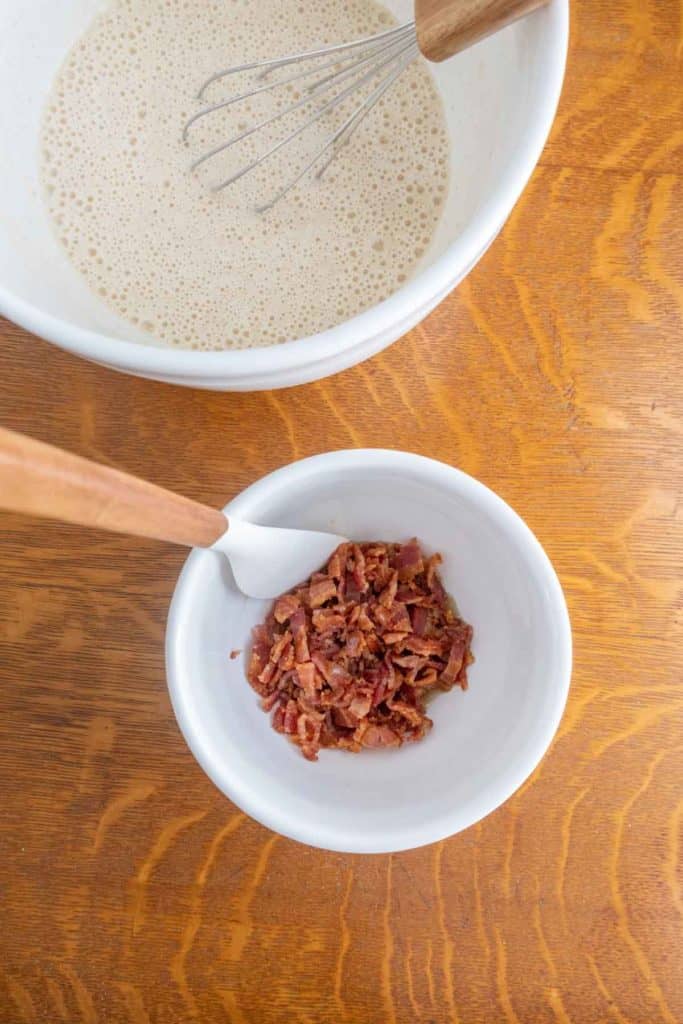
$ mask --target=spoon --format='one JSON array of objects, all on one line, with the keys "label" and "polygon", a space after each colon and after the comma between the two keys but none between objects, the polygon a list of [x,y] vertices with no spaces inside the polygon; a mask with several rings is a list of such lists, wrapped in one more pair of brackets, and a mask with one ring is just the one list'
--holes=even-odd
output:
[{"label": "spoon", "polygon": [[140,479],[0,427],[0,507],[13,511],[51,518],[139,537],[146,537],[191,547],[206,548],[222,553],[228,558],[237,586],[246,596],[262,599],[276,597],[304,580],[323,565],[335,549],[345,538],[328,533],[261,526],[233,517]]}]

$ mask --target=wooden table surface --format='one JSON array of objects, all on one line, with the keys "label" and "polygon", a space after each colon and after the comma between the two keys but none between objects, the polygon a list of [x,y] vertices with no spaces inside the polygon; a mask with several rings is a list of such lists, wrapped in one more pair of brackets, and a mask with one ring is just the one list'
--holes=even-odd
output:
[{"label": "wooden table surface", "polygon": [[683,1020],[682,765],[683,402],[680,354],[683,328],[683,4],[678,0],[575,0],[568,77],[555,130],[533,179],[503,233],[470,277],[428,320],[380,356],[331,380],[284,392],[245,395],[211,394],[131,379],[79,361],[4,323],[0,327],[0,422],[218,505],[273,467],[322,450],[369,445],[406,448],[454,463],[494,488],[522,514],[545,546],[566,588],[575,641],[575,668],[568,707],[553,747],[531,779],[504,807],[470,830],[436,846],[393,856],[360,857],[325,853],[279,838],[243,815],[216,791],[188,752],[172,716],[164,678],[164,621],[183,551],[3,515],[0,540],[1,738],[0,882],[3,905],[0,957],[1,1022],[230,1022],[234,1024],[460,1022],[675,1022]]}]

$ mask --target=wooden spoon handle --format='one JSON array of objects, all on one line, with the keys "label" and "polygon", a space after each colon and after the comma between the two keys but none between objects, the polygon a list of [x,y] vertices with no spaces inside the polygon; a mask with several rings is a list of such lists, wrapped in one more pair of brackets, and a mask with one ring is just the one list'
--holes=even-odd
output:
[{"label": "wooden spoon handle", "polygon": [[53,518],[88,526],[190,546],[211,546],[228,528],[227,518],[221,512],[114,469],[106,467],[0,427],[0,507],[14,511]]},{"label": "wooden spoon handle", "polygon": [[415,11],[417,35],[421,52],[431,62],[440,62],[459,52],[546,4],[550,0],[415,0]]}]

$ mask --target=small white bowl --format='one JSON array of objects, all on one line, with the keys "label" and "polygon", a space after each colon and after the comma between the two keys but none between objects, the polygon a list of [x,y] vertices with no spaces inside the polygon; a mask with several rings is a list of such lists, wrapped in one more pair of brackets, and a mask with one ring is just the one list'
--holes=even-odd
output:
[{"label": "small white bowl", "polygon": [[[219,390],[244,391],[289,387],[337,373],[379,352],[415,326],[467,275],[500,231],[522,191],[542,151],[553,120],[563,80],[568,40],[568,0],[556,0],[455,58],[431,68],[442,98],[451,146],[451,187],[436,235],[412,278],[391,296],[349,320],[308,338],[294,338],[280,345],[239,351],[201,352],[158,345],[102,303],[69,262],[48,219],[42,199],[38,164],[41,115],[53,78],[66,53],[102,7],[101,0],[57,3],[52,0],[5,0],[0,5],[0,137],[8,141],[0,165],[0,314],[61,348],[114,369],[175,384]],[[400,22],[413,17],[413,0],[384,0]],[[346,158],[362,159],[356,151]]]},{"label": "small white bowl", "polygon": [[197,760],[217,786],[238,806],[273,830],[310,845],[341,852],[378,853],[413,848],[445,838],[477,822],[511,796],[538,764],[557,729],[567,698],[571,669],[571,630],[561,586],[546,555],[524,522],[490,489],[450,466],[413,454],[381,450],[353,450],[320,455],[286,466],[252,485],[227,506],[226,511],[262,524],[328,530],[357,539],[403,540],[417,535],[427,549],[444,554],[443,578],[463,617],[473,625],[475,662],[470,671],[470,690],[439,694],[429,708],[435,727],[423,741],[390,751],[366,751],[357,755],[323,750],[317,763],[306,762],[299,749],[273,730],[245,676],[245,655],[230,661],[231,649],[248,650],[251,627],[263,618],[269,603],[247,599],[235,588],[227,561],[213,552],[192,552],[178,581],[168,618],[166,656],[170,694],[178,723]]}]

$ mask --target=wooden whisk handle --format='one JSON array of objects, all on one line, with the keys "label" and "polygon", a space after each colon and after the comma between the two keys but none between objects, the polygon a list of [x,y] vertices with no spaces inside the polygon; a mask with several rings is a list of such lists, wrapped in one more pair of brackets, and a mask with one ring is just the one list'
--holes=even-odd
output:
[{"label": "wooden whisk handle", "polygon": [[223,513],[145,481],[0,427],[0,508],[46,517],[131,535],[152,538],[188,546],[211,546],[229,526]]},{"label": "wooden whisk handle", "polygon": [[459,52],[546,4],[550,0],[415,0],[415,11],[417,35],[421,52],[431,62],[440,62]]}]

